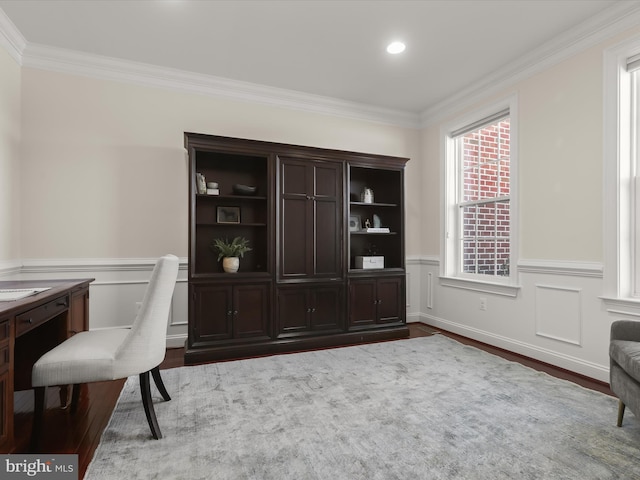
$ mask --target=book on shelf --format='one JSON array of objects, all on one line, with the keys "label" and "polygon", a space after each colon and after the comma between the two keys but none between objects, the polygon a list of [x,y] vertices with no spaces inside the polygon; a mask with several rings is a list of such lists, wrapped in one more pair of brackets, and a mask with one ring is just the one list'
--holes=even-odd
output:
[{"label": "book on shelf", "polygon": [[206,194],[209,195],[219,195],[220,193],[219,188],[207,188],[206,190]]},{"label": "book on shelf", "polygon": [[369,227],[364,229],[367,233],[390,233],[390,229],[387,227]]}]

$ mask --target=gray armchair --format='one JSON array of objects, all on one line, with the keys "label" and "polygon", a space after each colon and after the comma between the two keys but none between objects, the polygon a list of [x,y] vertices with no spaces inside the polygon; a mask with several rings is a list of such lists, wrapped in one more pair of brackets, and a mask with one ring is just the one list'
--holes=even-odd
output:
[{"label": "gray armchair", "polygon": [[614,322],[611,326],[609,354],[610,358],[610,388],[619,399],[617,426],[621,427],[626,405],[628,406],[637,418],[640,419],[640,321],[619,320]]}]

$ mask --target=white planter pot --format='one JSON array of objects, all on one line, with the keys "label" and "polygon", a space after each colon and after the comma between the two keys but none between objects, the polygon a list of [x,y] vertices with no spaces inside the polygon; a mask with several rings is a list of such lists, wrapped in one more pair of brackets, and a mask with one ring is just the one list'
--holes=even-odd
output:
[{"label": "white planter pot", "polygon": [[239,258],[237,257],[225,257],[222,261],[222,265],[225,272],[230,273],[235,273],[238,271],[239,267]]}]

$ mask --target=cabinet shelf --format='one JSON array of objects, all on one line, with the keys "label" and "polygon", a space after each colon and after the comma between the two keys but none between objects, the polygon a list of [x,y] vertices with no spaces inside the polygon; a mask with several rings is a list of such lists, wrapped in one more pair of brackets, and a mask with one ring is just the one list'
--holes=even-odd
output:
[{"label": "cabinet shelf", "polygon": [[352,230],[351,235],[367,235],[384,236],[397,235],[397,232],[375,232],[357,231],[353,231]]},{"label": "cabinet shelf", "polygon": [[363,207],[398,207],[398,204],[394,203],[382,203],[378,202],[370,203],[351,201],[350,205],[354,206]]},{"label": "cabinet shelf", "polygon": [[262,196],[257,196],[235,195],[214,195],[200,194],[196,194],[196,198],[201,199],[207,198],[207,199],[230,200],[238,200],[247,201],[245,200],[254,201],[266,201],[268,197]]},{"label": "cabinet shelf", "polygon": [[265,227],[268,226],[264,223],[227,223],[205,222],[199,222],[195,224],[200,227],[200,226],[205,227]]},{"label": "cabinet shelf", "polygon": [[352,268],[349,269],[349,276],[358,277],[365,276],[369,276],[373,272],[377,274],[393,275],[404,274],[404,269],[397,267],[383,267],[385,268],[374,269]]}]

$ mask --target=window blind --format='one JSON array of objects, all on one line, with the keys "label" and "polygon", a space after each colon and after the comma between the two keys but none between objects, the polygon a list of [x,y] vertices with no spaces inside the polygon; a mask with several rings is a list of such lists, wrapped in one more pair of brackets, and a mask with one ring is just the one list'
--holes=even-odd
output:
[{"label": "window blind", "polygon": [[[498,121],[509,116],[510,113],[508,108],[496,113],[465,126],[461,128],[451,132],[450,135],[453,138],[460,136],[472,131],[479,129],[484,126]],[[637,60],[640,62],[640,58]]]},{"label": "window blind", "polygon": [[640,54],[637,54],[627,59],[627,70],[628,72],[632,72],[637,70],[640,69]]}]

